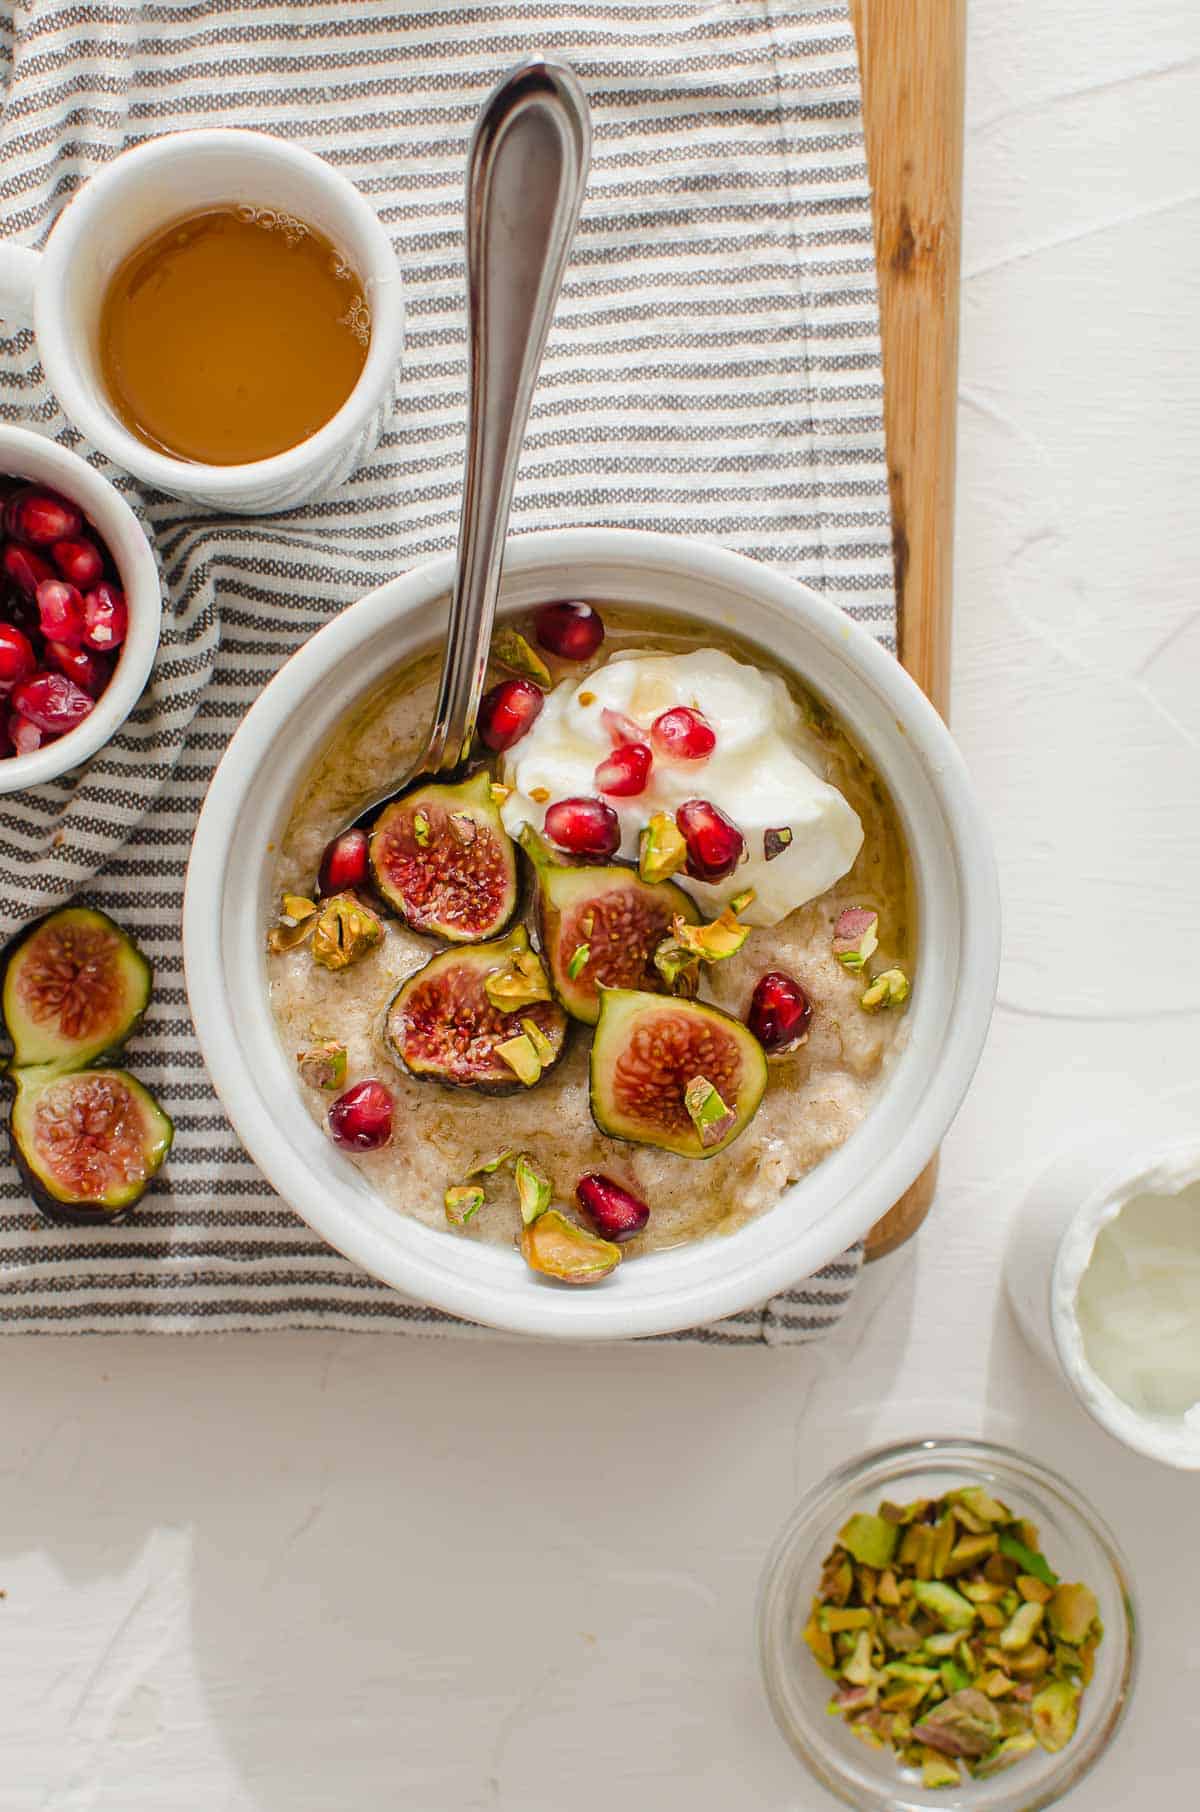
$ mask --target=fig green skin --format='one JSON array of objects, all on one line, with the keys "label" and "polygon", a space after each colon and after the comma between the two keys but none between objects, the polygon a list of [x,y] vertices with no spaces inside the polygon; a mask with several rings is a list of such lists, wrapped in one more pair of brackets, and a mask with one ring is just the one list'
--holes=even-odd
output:
[{"label": "fig green skin", "polygon": [[600,989],[586,966],[579,977],[571,978],[568,965],[579,942],[587,941],[570,930],[591,903],[626,895],[661,920],[661,928],[642,962],[635,952],[627,967],[635,972],[619,976],[614,985],[637,986],[643,991],[666,993],[665,985],[653,969],[653,950],[669,934],[673,917],[677,914],[693,925],[701,922],[701,914],[689,894],[669,880],[651,884],[642,880],[635,868],[623,865],[568,864],[558,861],[540,835],[527,825],[520,842],[533,867],[536,889],[536,921],[544,958],[555,995],[573,1018],[595,1025],[600,1015]]},{"label": "fig green skin", "polygon": [[[761,1103],[767,1082],[767,1061],[761,1046],[741,1021],[708,1004],[678,997],[666,999],[653,993],[631,990],[604,990],[590,1058],[590,1106],[597,1128],[611,1137],[648,1145],[692,1159],[707,1160],[724,1150],[745,1131]],[[615,1082],[618,1066],[638,1032],[651,1028],[656,1016],[686,1021],[699,1040],[716,1029],[729,1036],[737,1046],[739,1061],[736,1090],[731,1093],[721,1086],[722,1097],[735,1114],[733,1124],[719,1142],[704,1147],[692,1122],[666,1127],[625,1111],[617,1100]],[[689,1079],[680,1072],[678,1080],[680,1102]],[[698,1063],[695,1073],[703,1073],[703,1065]]]},{"label": "fig green skin", "polygon": [[[416,931],[456,945],[475,945],[495,938],[511,924],[521,904],[516,852],[491,795],[489,771],[482,769],[455,785],[431,783],[386,806],[372,827],[368,852],[373,890],[384,907]],[[389,832],[412,819],[422,807],[430,814],[434,840],[429,849],[430,866],[460,863],[465,882],[455,892],[456,913],[451,917],[408,897],[390,874],[383,859]],[[501,869],[499,895],[493,907],[485,909],[484,890],[471,884],[470,869],[478,857],[475,847],[456,844],[446,822],[453,813],[470,818],[478,827],[478,835],[493,842]],[[422,852],[418,846],[411,859],[419,864]]]},{"label": "fig green skin", "polygon": [[[528,935],[522,923],[500,940],[442,951],[402,984],[386,1007],[383,1023],[383,1040],[390,1056],[406,1074],[456,1090],[469,1089],[492,1097],[520,1093],[539,1085],[562,1058],[566,1048],[569,1021],[558,1003],[544,1001],[497,1016],[482,987],[487,974],[505,966],[514,954],[530,949]],[[554,1062],[544,1065],[537,1083],[525,1085],[500,1058],[486,1071],[472,1076],[458,1075],[439,1065],[416,1063],[404,1044],[404,1015],[406,1006],[417,990],[444,977],[449,981],[457,971],[467,981],[472,1009],[488,1020],[498,1016],[504,1022],[491,1047],[522,1033],[521,1018],[534,1018],[554,1049]]]},{"label": "fig green skin", "polygon": [[[69,1072],[47,1066],[18,1072],[15,1079],[15,1097],[10,1107],[9,1136],[14,1161],[36,1206],[50,1221],[64,1224],[113,1223],[123,1218],[141,1199],[154,1175],[158,1172],[172,1146],[174,1125],[148,1090],[126,1071],[95,1068]],[[62,1180],[56,1178],[45,1159],[37,1151],[32,1125],[38,1100],[48,1087],[70,1081],[77,1075],[83,1079],[103,1077],[122,1088],[138,1110],[142,1131],[143,1174],[137,1179],[114,1182],[112,1188],[92,1197],[76,1195]]]},{"label": "fig green skin", "polygon": [[[132,939],[102,911],[85,907],[66,907],[53,912],[23,931],[4,953],[0,1008],[13,1050],[7,1066],[13,1070],[36,1066],[60,1073],[79,1068],[116,1054],[140,1025],[151,996],[153,974],[150,963]],[[54,938],[71,933],[98,934],[110,948],[109,961],[116,971],[117,999],[107,1018],[85,1039],[32,1019],[21,1000],[21,983],[49,951]]]}]

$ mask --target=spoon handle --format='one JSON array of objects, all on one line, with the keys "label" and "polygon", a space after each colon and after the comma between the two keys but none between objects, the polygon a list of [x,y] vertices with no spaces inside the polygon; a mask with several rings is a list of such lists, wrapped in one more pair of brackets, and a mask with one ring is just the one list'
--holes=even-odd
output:
[{"label": "spoon handle", "polygon": [[591,134],[588,106],[574,74],[562,64],[532,58],[510,71],[485,102],[471,139],[466,188],[466,233],[469,357],[467,444],[457,566],[437,701],[424,769],[437,772],[452,771],[466,759],[478,712],[495,611],[513,486],[532,394],[581,205],[589,166]]}]

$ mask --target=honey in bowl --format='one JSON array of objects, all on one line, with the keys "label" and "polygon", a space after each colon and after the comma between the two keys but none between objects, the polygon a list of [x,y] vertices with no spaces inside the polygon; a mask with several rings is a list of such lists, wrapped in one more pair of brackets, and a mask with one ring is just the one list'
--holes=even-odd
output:
[{"label": "honey in bowl", "polygon": [[214,465],[234,465],[268,459],[308,439],[335,415],[357,384],[370,342],[370,316],[360,279],[331,241],[316,229],[284,212],[246,205],[227,205],[194,212],[159,230],[125,258],[109,282],[101,309],[99,343],[101,369],[112,406],[126,427],[145,444],[174,458]]}]

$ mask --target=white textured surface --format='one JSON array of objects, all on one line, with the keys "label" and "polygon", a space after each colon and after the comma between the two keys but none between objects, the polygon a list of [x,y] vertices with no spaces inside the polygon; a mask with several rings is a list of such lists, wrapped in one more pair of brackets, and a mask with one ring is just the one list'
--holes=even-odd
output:
[{"label": "white textured surface", "polygon": [[1060,1466],[1108,1513],[1132,1559],[1147,1641],[1137,1704],[1116,1751],[1070,1802],[1075,1812],[1192,1805],[1200,1782],[1200,1663],[1195,1550],[1200,1484],[1130,1456],[1097,1430],[1023,1348],[997,1287],[1007,1217],[1053,1148],[1094,1117],[1123,1119],[1194,1074],[1200,1015],[1195,900],[1200,889],[1200,610],[1197,606],[1200,240],[1200,27],[1193,1],[991,0],[972,14],[955,720],[998,831],[1009,919],[1001,1007],[979,1080],[946,1150],[940,1203],[919,1244],[870,1274],[848,1326],[820,1352],[568,1351],[310,1335],[215,1340],[7,1341],[0,1344],[0,1657],[3,1812],[377,1812],[611,1812],[819,1812],[828,1804],[776,1738],[758,1688],[751,1642],[752,1593],[766,1547],[803,1484],[861,1446],[905,1432],[982,1430]]}]

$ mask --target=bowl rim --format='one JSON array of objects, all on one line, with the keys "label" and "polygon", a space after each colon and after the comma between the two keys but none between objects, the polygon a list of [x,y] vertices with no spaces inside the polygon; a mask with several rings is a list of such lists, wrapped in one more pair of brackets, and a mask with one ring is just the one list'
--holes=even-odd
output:
[{"label": "bowl rim", "polygon": [[[1072,1483],[1055,1469],[1008,1446],[973,1435],[940,1434],[877,1446],[837,1466],[803,1494],[771,1545],[761,1572],[755,1608],[755,1637],[761,1677],[772,1715],[783,1739],[830,1792],[859,1812],[898,1812],[916,1803],[900,1798],[904,1785],[899,1772],[890,1788],[881,1781],[879,1797],[868,1800],[810,1744],[789,1717],[779,1686],[772,1623],[776,1594],[783,1589],[783,1575],[796,1546],[828,1518],[839,1495],[853,1491],[868,1496],[933,1466],[989,1468],[1005,1478],[999,1490],[1019,1492],[1023,1483],[1051,1497],[1079,1520],[1103,1553],[1124,1614],[1121,1621],[1123,1659],[1107,1713],[1078,1746],[1071,1744],[1058,1754],[1066,1773],[1028,1796],[1028,1783],[1011,1804],[1021,1812],[1037,1812],[1067,1795],[1102,1758],[1128,1712],[1141,1660],[1136,1601],[1128,1560],[1107,1521]],[[940,1800],[951,1812],[965,1802],[956,1796]],[[1011,1776],[1014,1790],[1023,1787],[1017,1769]]]},{"label": "bowl rim", "polygon": [[[732,593],[754,594],[767,613],[789,618],[876,696],[920,762],[922,783],[954,827],[963,947],[957,978],[962,997],[938,1055],[938,1089],[928,1088],[883,1160],[856,1177],[820,1219],[820,1254],[794,1255],[796,1237],[815,1245],[815,1227],[757,1254],[736,1253],[737,1231],[721,1242],[721,1264],[696,1277],[688,1260],[711,1243],[695,1242],[683,1250],[675,1283],[654,1274],[657,1291],[606,1290],[566,1293],[551,1287],[501,1292],[481,1277],[469,1276],[431,1249],[404,1246],[337,1201],[310,1176],[264,1101],[256,1099],[256,1079],[238,1043],[222,956],[224,905],[234,831],[258,771],[299,707],[330,668],[379,634],[390,613],[443,599],[452,584],[453,555],[435,559],[363,597],[306,643],[265,688],[243,721],[213,778],[194,837],[183,906],[185,974],[194,1022],[216,1091],[248,1153],[303,1218],[338,1250],[393,1287],[469,1321],[521,1334],[591,1340],[662,1334],[753,1309],[852,1245],[921,1172],[955,1114],[976,1067],[990,1022],[999,958],[999,895],[993,853],[962,758],[933,708],[893,656],[835,605],[806,586],[742,555],[693,538],[602,528],[541,531],[510,540],[506,553],[505,582],[568,566],[648,571],[670,578],[702,579]],[[238,859],[236,881],[245,884],[249,865]],[[441,1247],[447,1240],[423,1228]]]},{"label": "bowl rim", "polygon": [[59,739],[29,754],[0,757],[0,795],[41,785],[83,765],[112,739],[138,702],[149,678],[160,640],[163,592],[157,561],[148,537],[128,502],[109,479],[72,450],[43,435],[24,428],[0,425],[0,469],[31,483],[49,485],[77,504],[102,536],[119,571],[128,604],[128,634],[107,687],[85,719]]}]

